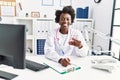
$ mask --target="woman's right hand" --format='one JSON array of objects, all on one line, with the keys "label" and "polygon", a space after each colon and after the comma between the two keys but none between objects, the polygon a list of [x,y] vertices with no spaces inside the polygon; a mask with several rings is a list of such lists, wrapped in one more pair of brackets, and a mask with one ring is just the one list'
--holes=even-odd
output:
[{"label": "woman's right hand", "polygon": [[67,67],[69,64],[70,66],[70,59],[68,58],[61,58],[59,61],[59,62],[62,66]]},{"label": "woman's right hand", "polygon": [[81,42],[81,41],[78,40],[74,38],[72,38],[72,39],[69,43],[69,45],[72,45],[78,47],[80,50],[83,46]]}]

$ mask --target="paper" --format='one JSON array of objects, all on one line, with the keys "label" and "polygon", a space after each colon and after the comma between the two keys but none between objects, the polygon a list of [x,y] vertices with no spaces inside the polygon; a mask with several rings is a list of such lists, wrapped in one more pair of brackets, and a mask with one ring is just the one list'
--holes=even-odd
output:
[{"label": "paper", "polygon": [[71,5],[72,5],[72,0],[61,0],[60,2],[60,6]]},{"label": "paper", "polygon": [[57,72],[61,74],[65,74],[70,72],[74,72],[73,71],[81,69],[82,68],[76,65],[77,64],[72,64],[66,67],[64,67],[60,64],[56,62],[52,61],[48,60],[50,61],[45,61],[45,64],[49,66],[51,68]]},{"label": "paper", "polygon": [[42,0],[42,4],[45,5],[49,5],[50,6],[51,5],[52,6],[54,2],[54,0]]},{"label": "paper", "polygon": [[1,15],[4,16],[15,16],[15,7],[13,6],[1,6]]}]

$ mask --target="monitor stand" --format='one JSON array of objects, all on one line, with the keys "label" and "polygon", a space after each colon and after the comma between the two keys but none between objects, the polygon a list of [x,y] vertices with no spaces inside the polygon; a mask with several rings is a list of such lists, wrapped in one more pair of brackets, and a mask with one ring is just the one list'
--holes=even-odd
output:
[{"label": "monitor stand", "polygon": [[5,72],[0,70],[0,78],[2,78],[6,80],[12,80],[14,78],[18,76],[18,75],[11,73]]}]

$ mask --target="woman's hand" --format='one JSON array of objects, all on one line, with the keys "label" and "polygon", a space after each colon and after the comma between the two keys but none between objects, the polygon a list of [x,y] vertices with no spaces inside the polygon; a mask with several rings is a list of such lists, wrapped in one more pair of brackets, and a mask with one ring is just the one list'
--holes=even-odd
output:
[{"label": "woman's hand", "polygon": [[68,58],[61,58],[59,61],[59,62],[62,66],[67,67],[69,64],[70,66],[70,59]]},{"label": "woman's hand", "polygon": [[78,47],[79,49],[83,47],[82,43],[80,43],[82,42],[74,38],[72,38],[72,39],[69,43],[69,45],[72,45]]}]

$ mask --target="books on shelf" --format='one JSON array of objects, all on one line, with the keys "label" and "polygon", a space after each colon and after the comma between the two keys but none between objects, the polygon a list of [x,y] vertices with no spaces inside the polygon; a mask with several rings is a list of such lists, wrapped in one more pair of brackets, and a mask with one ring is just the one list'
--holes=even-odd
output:
[{"label": "books on shelf", "polygon": [[45,39],[37,39],[37,46],[36,44],[37,48],[37,54],[40,55],[44,55],[44,49]]}]

